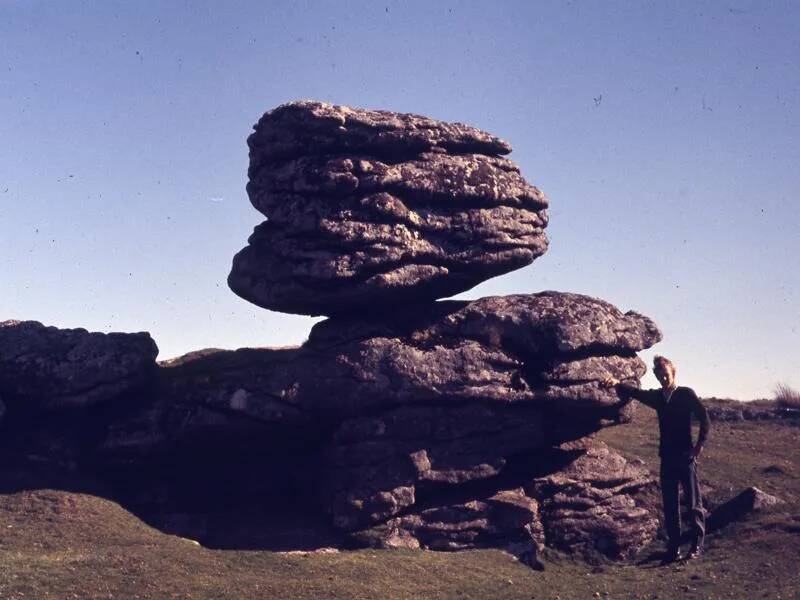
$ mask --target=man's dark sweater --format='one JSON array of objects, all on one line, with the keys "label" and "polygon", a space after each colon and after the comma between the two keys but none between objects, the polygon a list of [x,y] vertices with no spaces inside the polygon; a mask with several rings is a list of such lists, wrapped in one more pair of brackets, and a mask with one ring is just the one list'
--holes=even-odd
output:
[{"label": "man's dark sweater", "polygon": [[705,444],[710,428],[710,420],[706,410],[693,390],[687,387],[677,387],[667,402],[662,389],[644,390],[623,384],[618,384],[617,388],[622,396],[635,399],[649,406],[657,411],[660,433],[659,454],[663,460],[685,458],[687,454],[693,447],[691,429],[691,416],[695,415],[700,423],[700,427],[698,443]]}]

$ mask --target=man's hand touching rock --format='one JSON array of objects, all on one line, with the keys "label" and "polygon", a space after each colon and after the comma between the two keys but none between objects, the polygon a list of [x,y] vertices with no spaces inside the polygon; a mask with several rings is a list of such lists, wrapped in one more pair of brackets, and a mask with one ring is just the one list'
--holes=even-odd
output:
[{"label": "man's hand touching rock", "polygon": [[604,388],[609,388],[617,386],[620,382],[619,380],[611,376],[608,376],[600,382],[600,386]]}]

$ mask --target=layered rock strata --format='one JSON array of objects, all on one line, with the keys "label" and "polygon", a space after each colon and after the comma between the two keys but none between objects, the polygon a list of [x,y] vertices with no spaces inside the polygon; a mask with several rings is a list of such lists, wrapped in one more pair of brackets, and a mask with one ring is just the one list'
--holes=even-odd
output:
[{"label": "layered rock strata", "polygon": [[[516,488],[491,491],[484,496],[468,491],[465,500],[409,512],[354,534],[354,538],[365,545],[381,548],[407,547],[452,550],[497,546],[516,548],[515,553],[534,555],[545,545],[586,555],[598,552],[614,558],[631,557],[656,535],[658,521],[636,497],[642,490],[655,488],[655,480],[644,466],[630,463],[600,442],[585,438],[526,458],[528,477],[516,477],[525,485]],[[529,475],[536,472],[551,472],[546,475]],[[507,483],[498,478],[500,487]]]},{"label": "layered rock strata", "polygon": [[[308,342],[299,348],[199,352],[163,365],[160,399],[146,411],[110,425],[101,453],[111,462],[160,453],[174,455],[175,448],[184,447],[191,456],[212,439],[219,448],[242,444],[260,448],[262,474],[299,470],[312,474],[302,484],[339,529],[357,542],[380,546],[415,545],[443,548],[475,547],[525,539],[539,545],[544,521],[538,518],[542,506],[555,524],[561,516],[552,502],[553,492],[528,494],[532,480],[566,464],[565,451],[552,452],[562,443],[580,439],[602,427],[628,420],[630,408],[599,384],[607,375],[635,383],[645,370],[636,352],[660,340],[660,332],[650,320],[634,312],[623,313],[606,302],[578,294],[544,293],[432,303],[413,312],[375,319],[329,319],[314,326]],[[593,492],[589,481],[583,503],[599,502],[596,516],[611,530],[616,519],[621,523],[617,538],[606,546],[609,553],[621,554],[649,537],[650,530],[642,526],[639,537],[627,536],[621,522],[640,519],[623,490],[609,498]],[[610,472],[625,471],[606,450],[601,459],[579,461],[580,477],[595,466],[597,482]],[[584,550],[590,542],[577,534],[560,536]],[[637,480],[634,473],[618,474],[621,482]],[[430,524],[447,514],[447,527]],[[521,514],[535,515],[520,525]]]},{"label": "layered rock strata", "polygon": [[[630,420],[633,407],[599,384],[608,376],[636,385],[646,369],[636,353],[661,340],[652,320],[588,296],[550,291],[462,301],[435,301],[532,262],[546,250],[547,200],[506,157],[511,147],[484,131],[419,116],[296,101],[264,114],[250,138],[249,198],[266,218],[234,260],[228,283],[237,294],[262,307],[288,312],[332,317],[315,325],[303,346],[278,349],[203,350],[154,367],[155,346],[147,334],[90,334],[82,330],[58,331],[33,322],[0,325],[0,396],[8,408],[0,438],[0,456],[31,456],[30,440],[36,438],[35,458],[91,471],[128,506],[164,529],[214,543],[214,530],[230,532],[230,514],[269,514],[272,521],[313,522],[324,515],[326,537],[341,545],[451,549],[500,547],[532,560],[544,544],[573,552],[629,556],[653,538],[656,521],[637,496],[654,482],[642,465],[631,464],[591,437],[598,429]],[[25,420],[21,406],[36,410],[39,418]]]},{"label": "layered rock strata", "polygon": [[643,464],[630,462],[612,451],[602,442],[585,439],[560,445],[554,453],[572,453],[576,458],[556,472],[533,479],[526,492],[541,502],[541,517],[545,538],[549,545],[566,550],[587,553],[595,551],[616,558],[628,558],[638,551],[655,535],[658,523],[656,517],[636,497],[643,491],[655,488],[656,480]]},{"label": "layered rock strata", "polygon": [[456,123],[447,123],[415,115],[352,108],[316,102],[292,102],[265,114],[248,140],[250,156],[248,193],[253,206],[267,217],[249,239],[249,245],[235,256],[228,282],[234,292],[259,306],[284,312],[315,315],[348,314],[401,302],[421,303],[462,292],[487,279],[527,265],[546,251],[547,198],[522,177],[516,164],[500,156],[511,151],[507,143],[477,129]]},{"label": "layered rock strata", "polygon": [[380,319],[329,319],[315,325],[306,344],[297,348],[199,352],[162,364],[162,373],[168,373],[162,391],[165,401],[153,410],[180,411],[182,406],[192,406],[193,417],[158,418],[161,427],[177,423],[171,437],[224,413],[257,422],[302,427],[325,422],[335,427],[349,419],[361,419],[406,407],[441,407],[444,412],[479,406],[498,411],[533,409],[555,415],[547,425],[548,435],[568,438],[626,418],[629,407],[622,409],[615,393],[598,385],[607,376],[636,383],[646,369],[635,353],[659,341],[660,333],[651,320],[634,312],[623,313],[606,302],[578,294],[543,292],[538,294],[488,297],[473,301],[450,301],[427,304],[412,313],[400,313]]}]

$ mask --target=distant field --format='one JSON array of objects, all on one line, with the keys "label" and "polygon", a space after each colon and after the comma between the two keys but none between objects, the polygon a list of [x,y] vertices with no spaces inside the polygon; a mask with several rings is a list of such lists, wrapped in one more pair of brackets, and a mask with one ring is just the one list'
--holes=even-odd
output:
[{"label": "distant field", "polygon": [[[752,484],[787,501],[777,510],[731,527],[709,537],[704,560],[664,568],[646,559],[663,547],[658,541],[630,563],[612,563],[600,560],[591,565],[556,552],[547,552],[544,572],[534,572],[498,550],[449,553],[398,551],[362,551],[313,554],[207,550],[190,541],[155,531],[114,503],[94,496],[41,489],[0,496],[0,598],[46,599],[91,598],[400,598],[721,598],[797,598],[800,594],[798,563],[800,556],[800,426],[778,421],[715,423],[710,441],[700,463],[701,480],[714,488],[711,498],[719,502]],[[640,407],[635,423],[605,430],[598,436],[628,457],[644,459],[651,468],[657,467],[657,430],[653,412]]]}]

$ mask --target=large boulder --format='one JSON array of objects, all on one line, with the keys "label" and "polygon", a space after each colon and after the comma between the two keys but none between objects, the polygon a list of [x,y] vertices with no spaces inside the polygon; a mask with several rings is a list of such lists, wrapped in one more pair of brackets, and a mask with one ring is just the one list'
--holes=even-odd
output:
[{"label": "large boulder", "polygon": [[91,333],[84,329],[61,329],[46,326],[34,321],[6,321],[0,323],[0,392],[9,411],[33,412],[51,409],[90,407],[121,396],[148,383],[154,374],[156,366],[157,346],[148,333]]},{"label": "large boulder", "polygon": [[598,552],[614,558],[630,557],[642,548],[655,536],[658,526],[657,518],[638,497],[641,491],[654,491],[656,482],[645,465],[630,462],[610,450],[604,443],[587,439],[561,445],[554,453],[577,453],[576,458],[552,473],[534,479],[527,489],[528,493],[539,501],[545,539],[549,546],[575,552],[587,553]]},{"label": "large boulder", "polygon": [[[141,415],[141,428],[133,428],[129,419],[121,429],[112,429],[109,443],[117,447],[154,445],[158,440],[207,435],[209,430],[233,431],[232,422],[241,423],[241,427],[274,426],[295,430],[360,431],[385,425],[349,425],[349,419],[360,424],[389,414],[394,419],[450,419],[456,422],[476,420],[474,411],[491,411],[494,416],[478,418],[508,432],[521,423],[527,428],[547,414],[541,434],[525,431],[530,444],[559,443],[629,418],[632,405],[622,406],[615,392],[599,385],[607,375],[636,385],[646,368],[635,353],[659,341],[661,333],[650,319],[632,311],[624,313],[605,301],[577,294],[546,292],[537,294],[490,297],[472,301],[442,301],[379,319],[333,318],[316,324],[303,347],[276,349],[206,350],[161,364],[159,401]],[[354,440],[355,433],[340,433],[342,440]],[[412,410],[430,411],[416,418]]]},{"label": "large boulder", "polygon": [[315,325],[304,348],[318,357],[333,357],[329,364],[337,370],[330,378],[327,371],[317,372],[312,382],[338,391],[318,407],[323,410],[336,409],[339,414],[359,414],[378,405],[408,404],[433,401],[454,407],[470,400],[507,406],[524,404],[570,413],[563,421],[617,419],[621,407],[616,393],[599,385],[607,375],[636,384],[646,368],[635,354],[661,340],[661,333],[650,319],[632,311],[624,313],[605,301],[583,295],[550,291],[533,294],[487,297],[471,301],[443,301],[373,319],[366,318],[328,319]]},{"label": "large boulder", "polygon": [[359,109],[316,102],[292,102],[265,114],[249,138],[250,162],[248,192],[252,204],[267,217],[249,239],[249,245],[235,256],[228,282],[233,292],[262,307],[283,312],[316,315],[337,315],[380,310],[397,303],[423,303],[462,292],[491,277],[525,266],[546,251],[547,198],[522,177],[517,166],[498,155],[510,152],[510,146],[491,135],[459,123],[447,123],[415,115]]},{"label": "large boulder", "polygon": [[[536,545],[541,527],[550,527],[547,515],[561,514],[554,489],[563,483],[578,502],[597,504],[590,521],[569,514],[550,530],[554,545],[587,549],[596,533],[600,550],[616,556],[627,553],[649,535],[648,521],[626,495],[639,475],[620,458],[598,450],[558,448],[560,444],[580,439],[605,426],[629,420],[633,405],[623,406],[615,392],[598,385],[607,375],[636,384],[646,369],[636,353],[661,339],[653,322],[634,312],[624,313],[602,300],[575,294],[544,292],[537,294],[438,302],[381,318],[333,318],[316,325],[303,347],[198,352],[161,365],[157,400],[135,416],[127,415],[110,425],[101,452],[109,464],[118,465],[152,455],[174,463],[166,478],[173,482],[196,471],[206,489],[214,460],[220,471],[238,472],[236,483],[226,483],[226,494],[254,497],[268,487],[286,490],[281,478],[301,476],[290,485],[306,490],[337,528],[360,543],[379,546],[402,545],[457,548],[509,542]],[[536,489],[549,491],[521,497],[516,489],[533,490],[534,479],[556,473],[582,451],[587,456],[572,466],[571,482],[541,481]],[[602,478],[618,479],[619,489]],[[536,520],[522,516],[542,512]]]},{"label": "large boulder", "polygon": [[36,421],[35,440],[21,426],[4,445],[46,458],[55,466],[91,468],[127,506],[156,524],[216,520],[233,506],[252,511],[306,510],[325,516],[340,538],[375,547],[406,546],[451,549],[478,547],[515,548],[518,554],[534,555],[543,543],[575,551],[597,550],[612,556],[627,556],[650,538],[652,520],[631,497],[647,481],[643,473],[600,445],[588,446],[584,438],[602,427],[629,420],[632,408],[599,383],[609,375],[636,385],[645,368],[636,353],[661,339],[653,321],[635,312],[624,313],[604,301],[576,294],[545,293],[430,303],[402,313],[331,318],[315,325],[307,342],[300,347],[201,351],[154,366],[155,347],[147,334],[90,334],[83,330],[58,330],[33,323],[5,323],[0,331],[2,397],[12,413],[15,407],[93,407],[147,383],[147,390],[86,417],[74,410],[57,421]]}]

